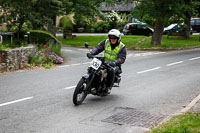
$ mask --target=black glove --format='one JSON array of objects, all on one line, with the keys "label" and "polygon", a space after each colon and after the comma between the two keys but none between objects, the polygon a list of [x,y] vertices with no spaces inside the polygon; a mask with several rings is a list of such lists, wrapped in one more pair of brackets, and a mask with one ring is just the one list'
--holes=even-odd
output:
[{"label": "black glove", "polygon": [[110,66],[115,67],[117,65],[115,61],[112,61],[110,64]]},{"label": "black glove", "polygon": [[91,58],[93,58],[93,54],[91,53],[87,53],[87,57],[90,59]]}]

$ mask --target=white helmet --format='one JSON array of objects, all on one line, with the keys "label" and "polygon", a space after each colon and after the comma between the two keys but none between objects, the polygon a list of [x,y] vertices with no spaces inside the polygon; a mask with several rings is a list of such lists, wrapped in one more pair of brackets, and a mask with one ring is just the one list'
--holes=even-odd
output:
[{"label": "white helmet", "polygon": [[119,30],[115,29],[111,29],[108,33],[109,40],[111,36],[113,36],[117,38],[118,39],[118,43],[120,43],[121,39],[121,34]]}]

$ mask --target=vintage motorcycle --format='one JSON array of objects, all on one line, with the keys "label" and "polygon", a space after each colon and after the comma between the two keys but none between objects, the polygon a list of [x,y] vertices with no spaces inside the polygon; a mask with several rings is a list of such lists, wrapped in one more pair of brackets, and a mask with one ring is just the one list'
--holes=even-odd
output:
[{"label": "vintage motorcycle", "polygon": [[[107,70],[110,66],[111,67],[107,61],[106,62],[105,57],[98,57],[92,56],[93,60],[91,61],[86,73],[84,74],[78,83],[75,89],[73,96],[73,103],[76,105],[80,105],[85,99],[88,94],[90,94],[100,96],[104,96],[109,95],[106,93],[106,89],[107,75],[108,75]],[[115,80],[114,82],[119,84],[121,80],[121,78],[119,74],[116,74],[115,76]],[[87,44],[86,42],[85,47],[88,48],[88,43]]]}]

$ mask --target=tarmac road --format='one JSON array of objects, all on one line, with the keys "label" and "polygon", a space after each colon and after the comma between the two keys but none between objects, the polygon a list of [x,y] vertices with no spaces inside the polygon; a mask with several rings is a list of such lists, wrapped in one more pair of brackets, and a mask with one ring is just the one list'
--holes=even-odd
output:
[{"label": "tarmac road", "polygon": [[[137,51],[128,51],[127,62],[122,66],[123,72],[120,87],[112,89],[111,95],[104,97],[100,97],[89,95],[81,106],[75,107],[72,102],[72,97],[75,86],[80,79],[81,75],[85,73],[90,60],[86,59],[86,54],[87,50],[83,48],[63,47],[64,54],[68,56],[67,63],[52,69],[42,69],[27,71],[12,72],[4,74],[0,74],[0,132],[5,133],[25,133],[29,132],[34,133],[56,133],[54,132],[63,133],[93,133],[94,131],[97,133],[141,133],[155,125],[161,120],[170,115],[178,112],[200,93],[200,49],[167,52]],[[111,118],[116,118],[115,120]]]}]

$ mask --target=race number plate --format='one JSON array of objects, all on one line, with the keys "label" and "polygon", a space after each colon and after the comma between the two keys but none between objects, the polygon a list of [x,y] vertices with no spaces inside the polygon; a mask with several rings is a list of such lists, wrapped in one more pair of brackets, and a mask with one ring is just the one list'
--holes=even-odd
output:
[{"label": "race number plate", "polygon": [[90,67],[94,68],[96,70],[101,66],[102,62],[102,61],[96,58],[93,58],[93,59],[90,64]]}]

